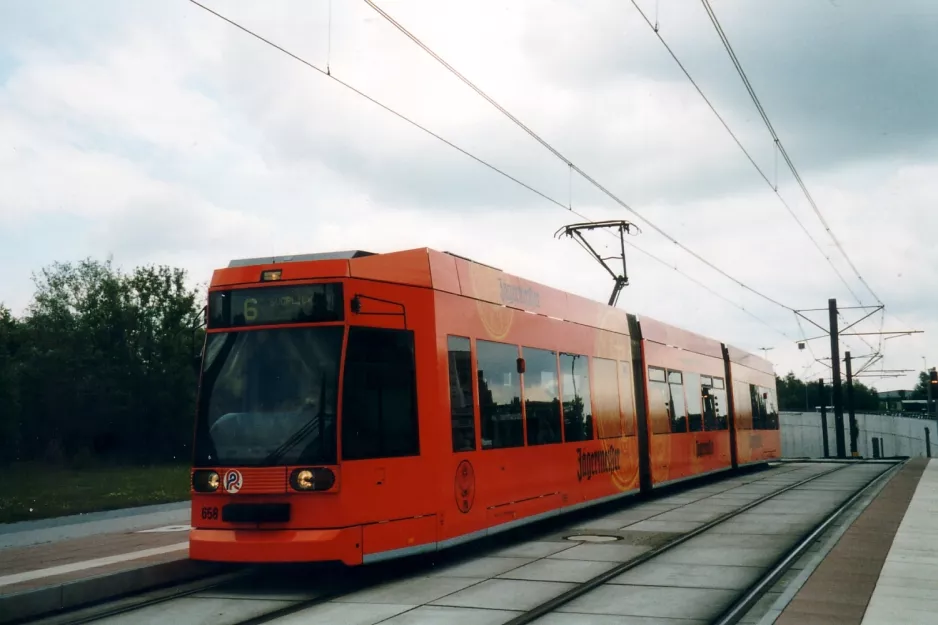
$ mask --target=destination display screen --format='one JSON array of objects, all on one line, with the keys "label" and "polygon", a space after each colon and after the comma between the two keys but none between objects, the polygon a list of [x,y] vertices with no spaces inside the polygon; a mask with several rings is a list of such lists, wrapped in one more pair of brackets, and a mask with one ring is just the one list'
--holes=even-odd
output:
[{"label": "destination display screen", "polygon": [[342,283],[281,286],[211,292],[209,300],[208,328],[227,328],[276,324],[315,323],[342,321],[345,316]]}]

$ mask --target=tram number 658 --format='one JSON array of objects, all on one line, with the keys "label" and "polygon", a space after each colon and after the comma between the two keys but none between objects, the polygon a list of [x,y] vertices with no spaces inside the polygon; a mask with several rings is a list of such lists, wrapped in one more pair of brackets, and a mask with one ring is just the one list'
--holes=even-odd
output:
[{"label": "tram number 658", "polygon": [[201,518],[204,520],[218,520],[219,511],[217,507],[201,507]]}]

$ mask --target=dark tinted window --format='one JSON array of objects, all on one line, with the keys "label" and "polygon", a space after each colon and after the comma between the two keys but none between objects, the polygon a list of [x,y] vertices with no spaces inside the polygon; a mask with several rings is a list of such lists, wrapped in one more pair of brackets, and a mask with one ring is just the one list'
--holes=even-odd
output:
[{"label": "dark tinted window", "polygon": [[[713,389],[710,391],[713,398],[713,404],[716,414],[716,426],[712,429],[725,430],[729,430],[728,415],[728,399],[723,378],[712,377]],[[707,429],[711,429],[709,425]]]},{"label": "dark tinted window", "polygon": [[350,460],[417,455],[419,451],[413,331],[359,327],[350,327],[346,354],[342,414],[342,459]]},{"label": "dark tinted window", "polygon": [[670,403],[671,433],[682,433],[687,431],[687,421],[685,409],[685,403],[681,372],[677,371],[668,371],[668,375],[670,395]]},{"label": "dark tinted window", "polygon": [[448,336],[448,360],[451,413],[452,443],[454,452],[475,450],[474,405],[472,383],[473,379],[470,352],[470,339],[462,337]]},{"label": "dark tinted window", "polygon": [[670,413],[670,392],[667,382],[667,375],[664,369],[649,367],[648,371],[649,403],[652,432],[656,434],[666,434],[671,432]]},{"label": "dark tinted window", "polygon": [[[718,424],[715,391],[712,386],[712,380],[709,378],[702,378],[701,393],[703,408],[703,414],[704,428],[708,431],[721,429]],[[706,380],[706,385],[702,382]]]},{"label": "dark tinted window", "polygon": [[768,430],[773,430],[778,429],[778,414],[775,396],[775,391],[762,387],[750,385],[751,401],[753,413],[753,429]]},{"label": "dark tinted window", "polygon": [[700,381],[700,376],[695,373],[684,373],[684,385],[686,396],[688,423],[688,428],[690,432],[698,432],[703,431],[702,399]]},{"label": "dark tinted window", "polygon": [[208,311],[208,328],[220,328],[291,323],[332,322],[344,320],[344,304],[342,284],[337,283],[323,284],[278,286],[210,292]]},{"label": "dark tinted window", "polygon": [[631,365],[629,362],[619,362],[619,388],[620,410],[622,415],[624,432],[625,436],[634,436],[636,423],[636,409],[633,388],[633,381]]},{"label": "dark tinted window", "polygon": [[525,414],[527,426],[527,441],[529,445],[535,445],[561,442],[561,417],[557,368],[557,353],[552,351],[530,348],[522,348],[522,353],[525,360],[524,386],[525,392]]},{"label": "dark tinted window", "polygon": [[767,429],[773,429],[775,430],[779,429],[779,419],[777,397],[776,391],[771,389],[767,389],[768,394],[767,405]]},{"label": "dark tinted window", "polygon": [[588,361],[587,356],[563,353],[560,356],[561,382],[561,392],[563,399],[564,440],[568,442],[589,440],[593,439],[592,411],[588,370]]},{"label": "dark tinted window", "polygon": [[336,420],[340,356],[344,329],[340,326],[259,330],[208,334],[203,363],[203,374],[196,425],[195,466],[241,465],[252,466],[295,464],[335,464],[337,455]]},{"label": "dark tinted window", "polygon": [[619,402],[619,388],[616,361],[599,358],[593,358],[593,396],[592,400],[594,417],[599,438],[617,438],[623,435],[622,423]]},{"label": "dark tinted window", "polygon": [[479,340],[476,345],[478,368],[477,376],[479,388],[482,449],[513,447],[524,446],[520,387],[520,377],[517,371],[518,346]]},{"label": "dark tinted window", "polygon": [[650,381],[648,385],[649,395],[648,399],[650,411],[650,417],[653,434],[668,434],[671,430],[670,407],[670,392],[668,384],[662,381]]},{"label": "dark tinted window", "polygon": [[752,414],[752,429],[757,430],[765,429],[765,416],[766,418],[765,404],[761,389],[757,386],[748,384],[750,393],[750,399]]},{"label": "dark tinted window", "polygon": [[735,425],[737,430],[749,430],[753,429],[753,416],[750,385],[744,382],[737,382],[733,384],[735,415]]}]

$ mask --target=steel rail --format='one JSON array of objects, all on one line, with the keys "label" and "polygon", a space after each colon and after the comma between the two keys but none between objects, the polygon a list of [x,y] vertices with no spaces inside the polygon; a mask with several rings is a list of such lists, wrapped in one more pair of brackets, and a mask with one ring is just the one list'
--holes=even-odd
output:
[{"label": "steel rail", "polygon": [[67,611],[36,616],[12,623],[11,625],[19,625],[27,622],[36,625],[82,625],[111,617],[136,611],[149,606],[167,602],[220,586],[226,583],[250,576],[254,571],[250,569],[210,575],[186,582],[131,594],[123,597],[111,598],[76,607]]},{"label": "steel rail", "polygon": [[796,545],[761,578],[747,590],[745,594],[724,612],[717,620],[713,621],[713,625],[733,625],[739,622],[755,604],[790,568],[830,526],[863,496],[880,482],[887,482],[905,465],[907,461],[896,464],[889,469],[871,479],[867,484],[862,487],[821,522],[801,541]]},{"label": "steel rail", "polygon": [[507,621],[504,625],[526,625],[554,611],[558,608],[595,589],[623,573],[659,556],[685,542],[706,532],[747,511],[784,493],[826,476],[854,465],[850,464],[842,464],[831,470],[801,480],[757,499],[739,508],[722,515],[697,528],[594,577]]}]

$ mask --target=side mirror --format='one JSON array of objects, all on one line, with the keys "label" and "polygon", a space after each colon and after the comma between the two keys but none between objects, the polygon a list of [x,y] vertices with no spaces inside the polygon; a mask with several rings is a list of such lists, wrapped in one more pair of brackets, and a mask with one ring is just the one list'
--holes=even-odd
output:
[{"label": "side mirror", "polygon": [[518,374],[524,374],[526,367],[525,358],[518,358],[516,361],[516,366]]},{"label": "side mirror", "polygon": [[357,314],[361,313],[361,301],[360,297],[356,295],[356,296],[352,298],[350,304],[351,312]]}]

